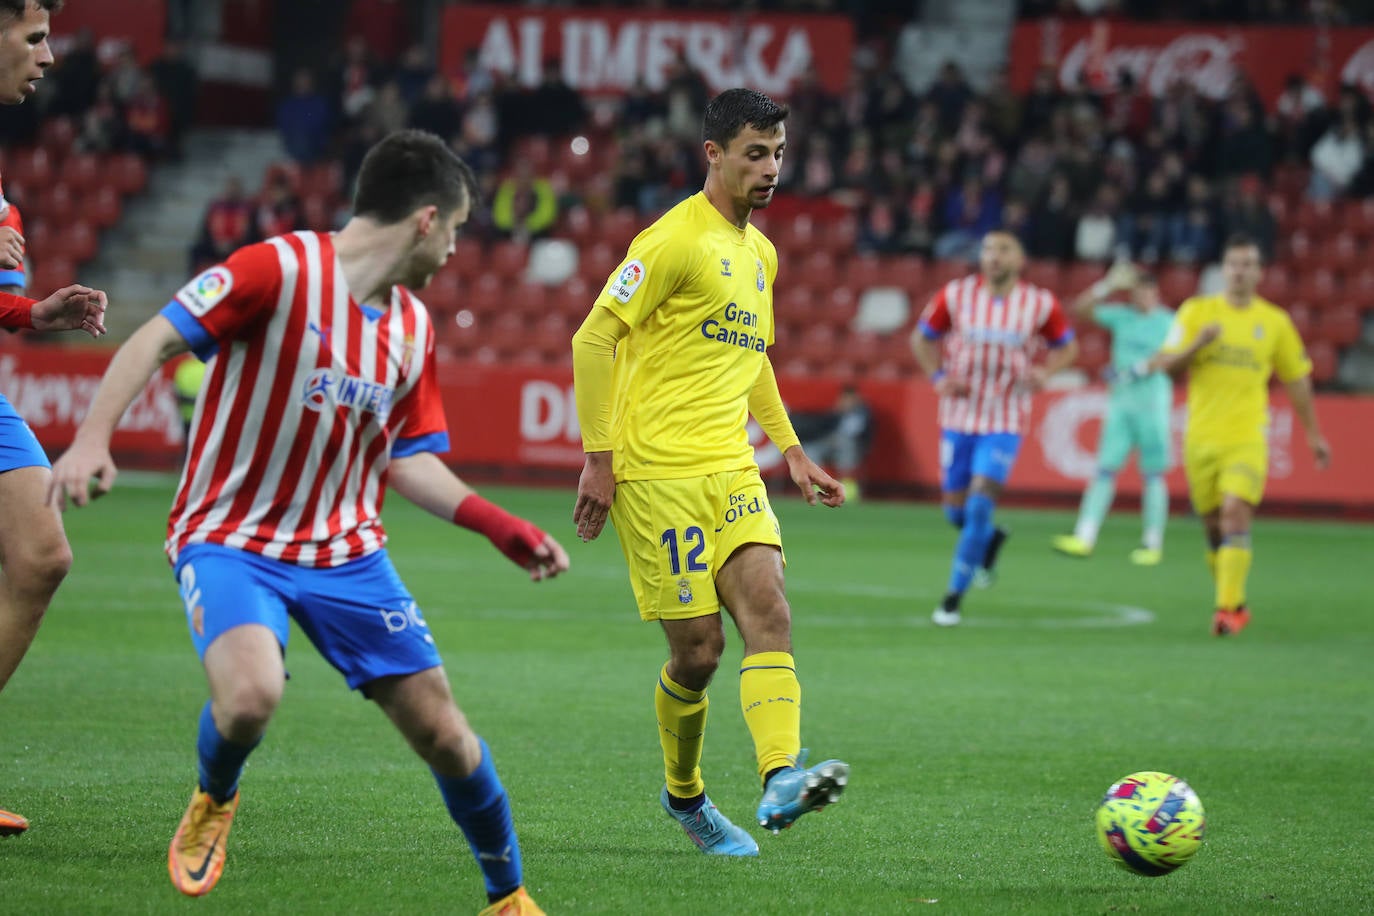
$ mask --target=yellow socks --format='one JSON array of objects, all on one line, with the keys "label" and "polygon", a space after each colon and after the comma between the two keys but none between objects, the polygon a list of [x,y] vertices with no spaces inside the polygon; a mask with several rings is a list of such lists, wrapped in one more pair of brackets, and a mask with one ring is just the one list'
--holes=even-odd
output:
[{"label": "yellow socks", "polygon": [[1215,582],[1218,575],[1218,550],[1208,549],[1205,554],[1205,557],[1209,572]]},{"label": "yellow socks", "polygon": [[1252,554],[1247,537],[1241,541],[1244,546],[1234,546],[1230,543],[1224,543],[1217,552],[1216,601],[1218,609],[1235,610],[1246,602],[1246,581],[1251,564]]},{"label": "yellow socks", "polygon": [[740,693],[744,719],[755,744],[760,778],[773,769],[795,765],[800,748],[800,712],[801,690],[792,656],[784,652],[764,652],[745,657],[741,662]]},{"label": "yellow socks", "polygon": [[679,798],[692,798],[705,792],[699,765],[704,741],[704,728],[709,702],[705,691],[690,690],[674,682],[668,675],[666,663],[655,690],[655,707],[664,759],[666,784],[670,794]]}]

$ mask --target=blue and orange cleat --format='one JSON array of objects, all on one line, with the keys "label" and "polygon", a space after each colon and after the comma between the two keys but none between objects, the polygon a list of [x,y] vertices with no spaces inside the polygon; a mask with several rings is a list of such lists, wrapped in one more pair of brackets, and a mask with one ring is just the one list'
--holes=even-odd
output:
[{"label": "blue and orange cleat", "polygon": [[1246,606],[1242,605],[1234,610],[1218,609],[1214,615],[1211,632],[1216,636],[1236,635],[1249,624],[1251,615]]},{"label": "blue and orange cleat", "polygon": [[189,896],[203,896],[213,888],[221,875],[225,860],[227,838],[240,798],[240,792],[225,803],[218,803],[206,792],[196,789],[169,847],[168,868],[172,883],[182,893]]},{"label": "blue and orange cleat", "polygon": [[757,814],[759,825],[776,833],[790,826],[803,815],[814,810],[819,810],[839,800],[847,785],[850,765],[836,759],[827,760],[808,768],[804,768],[807,749],[802,749],[793,767],[776,774],[767,784]]},{"label": "blue and orange cleat", "polygon": [[21,834],[28,829],[29,823],[26,818],[14,813],[0,809],[0,836],[12,836]]},{"label": "blue and orange cleat", "polygon": [[522,885],[510,894],[478,912],[478,916],[545,916],[544,912],[528,894]]},{"label": "blue and orange cleat", "polygon": [[699,808],[691,812],[675,811],[670,804],[668,791],[665,785],[661,793],[660,801],[665,811],[679,823],[692,841],[706,854],[745,857],[758,855],[759,849],[757,843],[746,831],[730,822],[707,797]]}]

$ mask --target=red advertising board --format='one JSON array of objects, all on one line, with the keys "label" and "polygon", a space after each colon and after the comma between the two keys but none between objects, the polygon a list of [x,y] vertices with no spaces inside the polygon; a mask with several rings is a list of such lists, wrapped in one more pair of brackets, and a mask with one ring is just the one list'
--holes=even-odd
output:
[{"label": "red advertising board", "polygon": [[814,69],[824,86],[835,93],[844,90],[853,44],[853,25],[848,16],[741,14],[669,11],[665,9],[597,8],[562,9],[462,3],[449,5],[442,14],[441,65],[448,73],[460,70],[467,52],[475,49],[483,66],[511,77],[527,87],[539,84],[545,61],[559,60],[565,80],[578,90],[591,94],[624,92],[641,81],[652,90],[662,89],[680,54],[701,74],[713,92],[742,85],[770,94],[785,95],[802,74]]},{"label": "red advertising board", "polygon": [[1110,91],[1122,70],[1127,70],[1154,95],[1160,95],[1178,80],[1190,83],[1204,96],[1215,99],[1225,96],[1236,75],[1244,73],[1270,107],[1281,93],[1288,74],[1302,74],[1330,95],[1342,83],[1352,83],[1374,95],[1374,29],[1279,26],[1238,26],[1208,23],[1134,23],[1103,20],[1044,20],[1022,22],[1014,28],[1010,51],[1010,76],[1013,89],[1022,92],[1028,90],[1039,67],[1051,66],[1062,89],[1076,86],[1081,77],[1096,91]]},{"label": "red advertising board", "polygon": [[[570,370],[535,366],[501,366],[453,362],[440,364],[439,373],[452,444],[447,461],[478,476],[500,476],[511,480],[550,479],[574,482],[583,462]],[[1293,412],[1281,395],[1274,396],[1267,503],[1374,514],[1374,476],[1366,472],[1366,457],[1374,452],[1374,397],[1319,396],[1318,412],[1336,458],[1329,470],[1316,470]],[[28,421],[51,454],[66,446],[85,413],[112,352],[101,348],[14,347],[0,350],[0,389]],[[1040,395],[1009,487],[1013,494],[1055,498],[1076,497],[1094,470],[1094,453],[1107,393],[1098,387]],[[905,491],[936,491],[939,480],[937,404],[929,385],[920,380],[872,380],[858,385],[875,412],[875,437],[864,475],[870,484]],[[171,466],[181,455],[181,431],[169,371],[150,384],[121,423],[114,442],[115,455],[142,465]],[[842,383],[832,379],[783,376],[779,381],[790,410],[822,410],[833,403]],[[750,432],[764,471],[781,470],[781,457],[755,426]],[[1180,390],[1174,416],[1175,455],[1179,449],[1186,419]],[[1131,469],[1120,478],[1119,492],[1127,496],[1139,494],[1139,479]],[[1177,496],[1187,492],[1181,468],[1170,473],[1171,491]]]}]

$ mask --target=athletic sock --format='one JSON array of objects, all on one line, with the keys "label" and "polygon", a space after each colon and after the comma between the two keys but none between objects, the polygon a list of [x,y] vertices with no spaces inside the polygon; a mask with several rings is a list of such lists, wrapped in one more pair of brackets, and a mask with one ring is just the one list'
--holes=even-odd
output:
[{"label": "athletic sock", "polygon": [[479,738],[483,758],[475,771],[467,777],[453,777],[434,772],[434,776],[450,816],[461,829],[482,872],[489,899],[494,902],[514,892],[522,883],[522,870],[519,844],[513,824],[508,796],[498,776],[486,742]]},{"label": "athletic sock", "polygon": [[785,652],[762,652],[747,656],[741,661],[740,682],[740,696],[745,722],[754,741],[760,778],[774,769],[795,765],[800,749],[801,690],[792,655]]},{"label": "athletic sock", "polygon": [[206,701],[200,717],[197,744],[200,789],[208,793],[218,804],[224,804],[237,793],[239,779],[248,755],[261,741],[261,737],[248,746],[231,742],[220,734],[213,720],[211,701]]},{"label": "athletic sock", "polygon": [[1115,473],[1100,472],[1085,490],[1081,501],[1079,514],[1074,534],[1080,540],[1091,546],[1095,546],[1101,527],[1114,499],[1115,493]]},{"label": "athletic sock", "polygon": [[1217,552],[1217,572],[1216,595],[1217,608],[1227,610],[1235,610],[1246,603],[1246,582],[1252,558],[1248,533],[1241,535],[1230,535],[1223,538],[1222,546]]},{"label": "athletic sock", "polygon": [[1152,474],[1145,477],[1142,499],[1142,545],[1152,550],[1162,550],[1169,509],[1167,485],[1162,475]]},{"label": "athletic sock", "polygon": [[966,518],[957,544],[949,582],[948,591],[963,594],[968,588],[975,570],[982,564],[994,529],[993,518],[994,502],[983,493],[973,493],[968,497],[965,507]]},{"label": "athletic sock", "polygon": [[704,795],[704,785],[699,767],[704,741],[704,730],[709,704],[705,690],[691,690],[670,679],[665,663],[655,688],[654,703],[665,768],[665,779],[671,802],[675,800],[688,800]]}]

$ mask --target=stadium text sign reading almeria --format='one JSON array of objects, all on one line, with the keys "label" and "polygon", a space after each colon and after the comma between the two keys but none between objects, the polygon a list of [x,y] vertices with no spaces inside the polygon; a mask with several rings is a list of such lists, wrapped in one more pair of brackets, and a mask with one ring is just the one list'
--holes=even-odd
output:
[{"label": "stadium text sign reading almeria", "polygon": [[823,85],[833,93],[843,90],[853,44],[852,24],[847,17],[815,15],[732,15],[619,9],[565,10],[458,4],[445,9],[441,57],[446,73],[460,72],[467,51],[476,50],[482,66],[512,76],[527,87],[539,84],[545,61],[560,61],[563,78],[573,87],[588,93],[621,93],[641,82],[654,91],[664,88],[681,54],[714,91],[744,85],[772,94],[784,94],[806,73],[814,69]]}]

